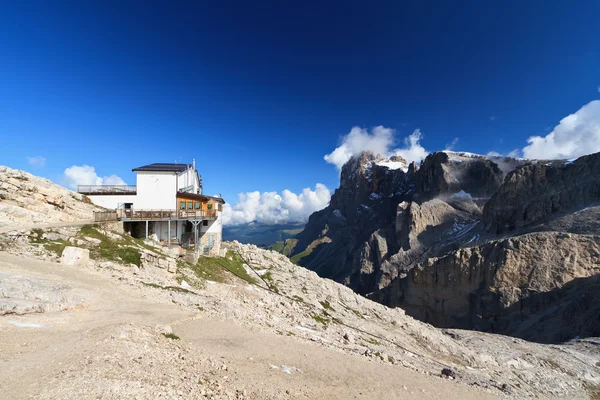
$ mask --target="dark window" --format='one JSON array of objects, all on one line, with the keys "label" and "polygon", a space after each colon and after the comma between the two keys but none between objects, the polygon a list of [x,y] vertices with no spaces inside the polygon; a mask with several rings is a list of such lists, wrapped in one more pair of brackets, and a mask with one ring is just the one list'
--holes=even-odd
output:
[{"label": "dark window", "polygon": [[200,202],[195,202],[194,204],[194,208],[197,209],[201,208],[200,207]]},{"label": "dark window", "polygon": [[208,221],[207,220],[203,220],[203,226],[208,226]]},{"label": "dark window", "polygon": [[221,212],[222,210],[222,206],[220,203],[218,206],[218,211]]},{"label": "dark window", "polygon": [[185,209],[186,205],[187,204],[183,201],[181,201],[180,204],[180,209]]},{"label": "dark window", "polygon": [[209,203],[207,207],[208,207],[208,210],[212,210],[213,206],[213,204]]},{"label": "dark window", "polygon": [[187,202],[187,207],[188,209],[192,209],[193,207],[193,203],[191,202]]}]

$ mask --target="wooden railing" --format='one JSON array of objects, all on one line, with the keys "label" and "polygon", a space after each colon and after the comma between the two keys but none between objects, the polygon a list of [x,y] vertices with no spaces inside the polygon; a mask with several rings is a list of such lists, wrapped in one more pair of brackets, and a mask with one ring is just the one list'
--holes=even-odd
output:
[{"label": "wooden railing", "polygon": [[169,210],[142,210],[118,209],[117,211],[119,219],[136,220],[157,220],[180,219],[197,219],[216,218],[216,211],[214,210]]},{"label": "wooden railing", "polygon": [[78,185],[77,192],[82,194],[89,195],[137,195],[137,187],[134,185]]}]

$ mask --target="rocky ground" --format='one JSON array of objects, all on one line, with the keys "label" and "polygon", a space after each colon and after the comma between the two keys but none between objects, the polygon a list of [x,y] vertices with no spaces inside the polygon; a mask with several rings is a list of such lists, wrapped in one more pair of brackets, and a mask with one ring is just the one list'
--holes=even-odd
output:
[{"label": "rocky ground", "polygon": [[67,222],[87,220],[93,219],[93,212],[101,209],[94,205],[82,195],[59,186],[46,179],[35,176],[24,171],[12,169],[5,166],[0,166],[0,232],[7,231],[13,228],[35,227],[41,224],[58,224]]},{"label": "rocky ground", "polygon": [[[75,228],[5,234],[0,258],[0,329],[2,333],[0,378],[3,383],[0,394],[4,398],[163,398],[268,399],[293,398],[521,398],[542,397],[585,398],[598,395],[600,380],[599,356],[595,340],[576,340],[564,345],[542,345],[504,336],[457,330],[440,330],[409,317],[400,309],[391,309],[357,295],[348,288],[294,264],[281,254],[235,243],[228,244],[223,258],[201,258],[197,264],[180,257],[174,269],[165,250],[131,241],[109,229]],[[105,260],[95,247],[107,247],[104,236],[114,239],[120,254],[131,255],[125,248],[136,248],[141,255],[138,264],[117,259]],[[54,242],[77,247],[90,253],[92,260],[59,262]]]}]

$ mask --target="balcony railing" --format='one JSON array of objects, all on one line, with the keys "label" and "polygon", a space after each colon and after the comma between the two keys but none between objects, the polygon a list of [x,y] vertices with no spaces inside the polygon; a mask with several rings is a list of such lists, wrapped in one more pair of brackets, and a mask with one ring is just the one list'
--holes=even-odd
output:
[{"label": "balcony railing", "polygon": [[82,194],[89,195],[137,195],[137,187],[134,185],[78,185],[77,192]]},{"label": "balcony railing", "polygon": [[173,219],[171,220],[180,219],[213,219],[217,217],[216,210],[197,210],[193,211],[181,210],[143,210],[121,209],[117,209],[118,219],[133,220],[166,220]]}]

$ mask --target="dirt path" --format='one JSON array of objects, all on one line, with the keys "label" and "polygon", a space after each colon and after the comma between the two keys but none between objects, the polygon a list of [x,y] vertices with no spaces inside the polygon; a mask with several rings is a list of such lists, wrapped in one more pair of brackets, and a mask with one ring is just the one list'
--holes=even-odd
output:
[{"label": "dirt path", "polygon": [[93,224],[96,222],[92,219],[90,220],[86,220],[63,222],[59,222],[44,224],[17,225],[9,225],[0,227],[0,233],[5,233],[13,231],[20,231],[18,232],[28,231],[35,228],[44,229],[65,227],[74,226],[81,226],[89,224]]},{"label": "dirt path", "polygon": [[[201,382],[194,376],[184,376],[197,373],[201,365],[219,380],[223,398],[216,392],[213,398],[274,399],[278,398],[367,399],[483,399],[494,397],[475,389],[436,377],[420,374],[399,366],[377,363],[368,358],[351,355],[313,343],[252,329],[234,322],[203,317],[200,311],[195,313],[171,303],[157,301],[138,288],[122,285],[99,273],[36,260],[17,257],[0,252],[0,271],[45,280],[81,294],[84,306],[64,312],[0,317],[0,398],[157,398],[161,387],[155,382],[178,371],[180,376],[171,379],[182,379],[188,389],[176,391],[169,398],[197,398],[191,394]],[[170,324],[181,340],[175,348],[174,341],[148,334],[158,324]],[[181,360],[161,364],[171,353],[159,353],[161,346],[174,351]],[[114,332],[121,332],[121,337],[135,337],[116,347],[120,335]],[[41,324],[38,328],[19,327],[15,323]],[[142,358],[150,357],[149,367],[141,367]],[[135,327],[141,327],[143,335],[132,336]],[[189,364],[191,357],[197,364]],[[99,392],[92,391],[97,385]]]}]

